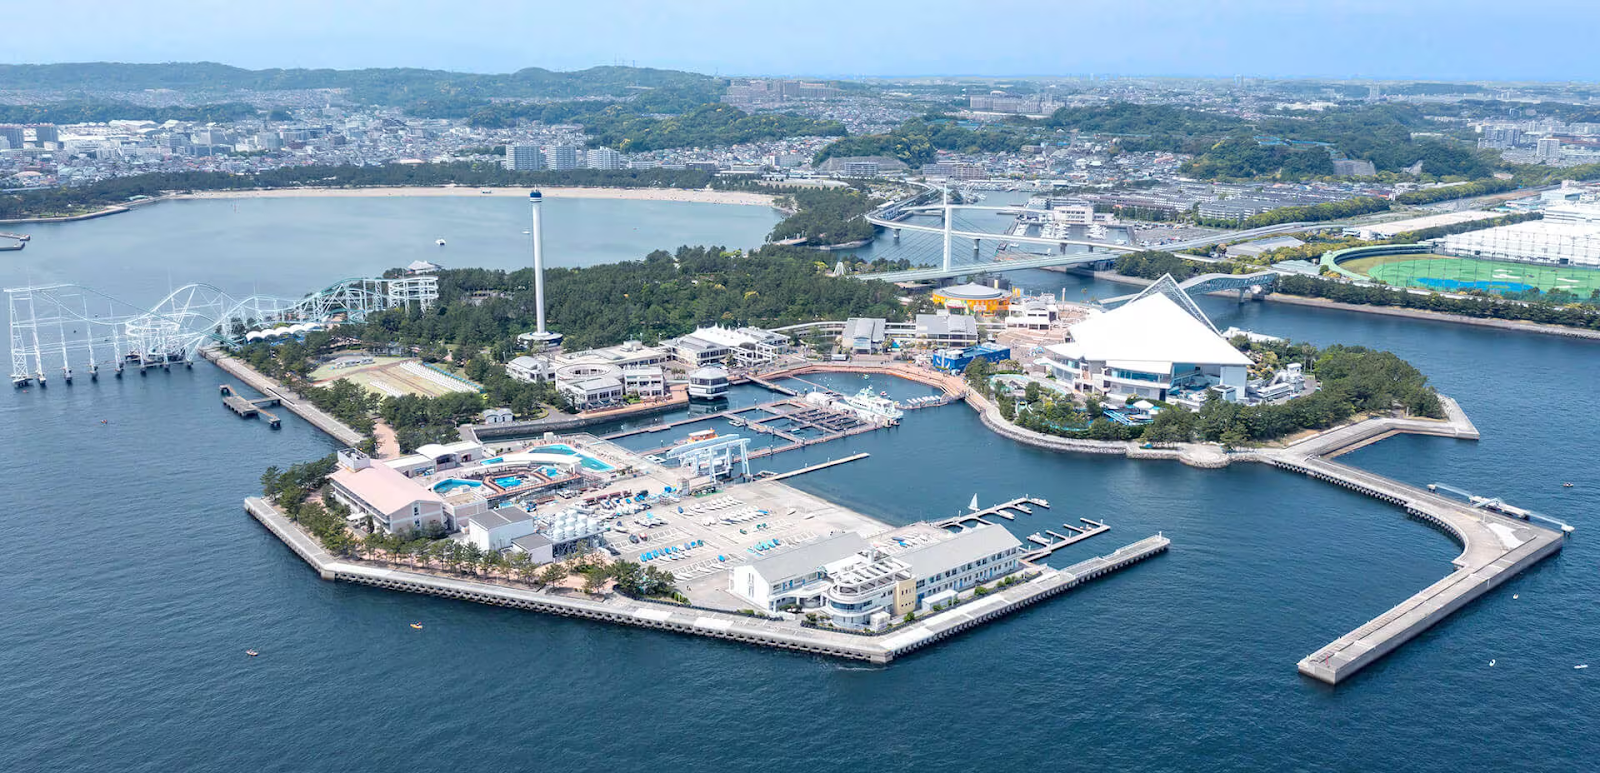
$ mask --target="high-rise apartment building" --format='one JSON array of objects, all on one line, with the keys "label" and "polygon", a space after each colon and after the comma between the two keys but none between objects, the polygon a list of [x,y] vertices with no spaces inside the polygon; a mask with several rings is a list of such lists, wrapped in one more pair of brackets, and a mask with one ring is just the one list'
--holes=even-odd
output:
[{"label": "high-rise apartment building", "polygon": [[591,169],[612,170],[621,169],[626,166],[623,155],[612,148],[601,147],[588,150],[586,156],[587,167]]},{"label": "high-rise apartment building", "polygon": [[536,145],[511,145],[506,145],[505,168],[512,171],[537,171],[545,169],[545,160],[541,148]]},{"label": "high-rise apartment building", "polygon": [[558,171],[565,171],[579,168],[580,149],[572,145],[552,145],[544,148],[546,166],[551,170]]}]

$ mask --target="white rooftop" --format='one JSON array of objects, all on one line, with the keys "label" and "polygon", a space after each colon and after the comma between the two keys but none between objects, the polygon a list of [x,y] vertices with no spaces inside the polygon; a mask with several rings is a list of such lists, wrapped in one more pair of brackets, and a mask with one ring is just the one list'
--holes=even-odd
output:
[{"label": "white rooftop", "polygon": [[1199,365],[1249,365],[1251,361],[1201,321],[1188,313],[1165,294],[1153,294],[1092,317],[1071,327],[1072,342],[1046,347],[1054,354],[1146,371],[1169,370],[1175,362]]}]

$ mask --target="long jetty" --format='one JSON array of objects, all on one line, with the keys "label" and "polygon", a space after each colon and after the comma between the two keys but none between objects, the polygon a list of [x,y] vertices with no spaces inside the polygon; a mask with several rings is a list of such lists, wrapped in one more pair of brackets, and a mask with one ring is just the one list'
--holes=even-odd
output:
[{"label": "long jetty", "polygon": [[214,348],[203,347],[199,350],[201,355],[267,398],[276,400],[281,407],[297,415],[345,446],[357,446],[365,439],[363,435],[328,414],[277,382],[224,352]]},{"label": "long jetty", "polygon": [[254,497],[244,500],[245,510],[304,560],[324,579],[610,623],[695,635],[814,654],[883,664],[1165,552],[1171,541],[1159,534],[1061,570],[1038,566],[1032,578],[879,635],[867,635],[805,627],[791,621],[757,618],[735,613],[609,596],[605,598],[448,577],[345,560],[331,555],[267,501]]},{"label": "long jetty", "polygon": [[1335,457],[1397,433],[1412,432],[1476,439],[1478,432],[1453,400],[1445,400],[1447,423],[1390,418],[1361,422],[1322,434],[1280,450],[1257,452],[1256,460],[1360,493],[1401,508],[1409,515],[1438,528],[1460,545],[1463,551],[1452,561],[1454,572],[1301,660],[1298,665],[1299,673],[1333,685],[1345,680],[1475,599],[1564,547],[1565,533],[1438,495],[1429,491],[1331,460]]}]

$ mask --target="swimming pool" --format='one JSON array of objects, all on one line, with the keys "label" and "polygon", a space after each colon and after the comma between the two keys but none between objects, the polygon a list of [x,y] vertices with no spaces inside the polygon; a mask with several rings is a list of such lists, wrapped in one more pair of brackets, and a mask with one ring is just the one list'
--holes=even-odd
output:
[{"label": "swimming pool", "polygon": [[522,485],[524,479],[514,476],[507,476],[494,479],[494,483],[503,489],[508,489]]},{"label": "swimming pool", "polygon": [[610,471],[615,469],[613,466],[580,452],[565,444],[552,444],[526,449],[531,452],[549,452],[580,456],[582,466],[592,470],[601,471]]},{"label": "swimming pool", "polygon": [[476,488],[482,486],[481,482],[450,478],[439,482],[432,486],[432,490],[437,494],[443,495],[460,488]]}]

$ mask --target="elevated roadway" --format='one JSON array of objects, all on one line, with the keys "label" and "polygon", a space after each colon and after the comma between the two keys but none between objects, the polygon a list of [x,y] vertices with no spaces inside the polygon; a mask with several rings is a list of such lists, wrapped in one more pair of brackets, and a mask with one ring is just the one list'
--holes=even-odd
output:
[{"label": "elevated roadway", "polygon": [[[890,282],[913,282],[949,279],[981,273],[1082,265],[1113,259],[1117,254],[1152,249],[1175,251],[1304,230],[1313,225],[1305,222],[1296,222],[1239,231],[1230,231],[1207,237],[1157,247],[1083,240],[1018,236],[996,233],[946,229],[936,226],[907,224],[870,214],[866,217],[873,225],[884,228],[908,230],[972,239],[987,239],[1014,243],[1052,245],[1064,250],[1069,245],[1088,248],[1082,251],[1029,258],[960,263],[898,271],[853,275],[859,279],[878,279]],[[1198,256],[1184,256],[1200,262],[1216,262],[1210,258]]]}]

